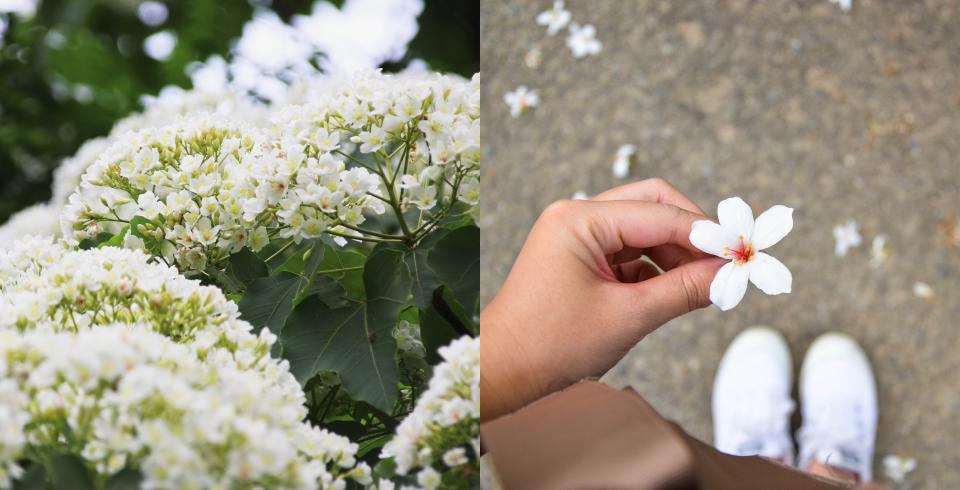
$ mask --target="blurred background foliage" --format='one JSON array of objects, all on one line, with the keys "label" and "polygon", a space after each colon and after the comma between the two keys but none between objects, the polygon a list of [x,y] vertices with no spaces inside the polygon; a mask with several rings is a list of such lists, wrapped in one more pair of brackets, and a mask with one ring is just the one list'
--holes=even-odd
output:
[{"label": "blurred background foliage", "polygon": [[[270,8],[287,22],[295,14],[308,14],[315,0],[248,1],[244,0],[165,0],[167,16],[157,25],[149,25],[138,16],[139,0],[42,0],[32,18],[0,13],[0,79],[0,224],[13,212],[50,197],[51,172],[63,158],[72,155],[83,141],[106,134],[117,120],[142,108],[139,101],[143,95],[155,95],[166,85],[190,86],[186,65],[216,54],[225,56],[256,8]],[[383,65],[385,71],[399,71],[412,59],[422,59],[434,70],[456,73],[468,77],[479,70],[479,0],[426,0],[424,11],[419,17],[420,29],[403,60]],[[162,30],[176,33],[176,45],[162,62],[147,55],[143,46],[146,38]],[[343,0],[331,1],[339,7]]]}]

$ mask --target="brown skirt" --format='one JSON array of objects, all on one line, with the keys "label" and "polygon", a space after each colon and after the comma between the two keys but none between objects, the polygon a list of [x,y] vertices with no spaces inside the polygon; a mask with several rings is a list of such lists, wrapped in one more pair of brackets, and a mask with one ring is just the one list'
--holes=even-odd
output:
[{"label": "brown skirt", "polygon": [[664,419],[641,397],[631,389],[618,390],[597,382],[583,382],[548,396],[514,413],[484,424],[481,429],[482,442],[504,489],[585,489],[606,488],[639,489],[827,489],[850,488],[850,485],[808,474],[761,457],[740,457],[722,453],[687,434],[678,426]]}]

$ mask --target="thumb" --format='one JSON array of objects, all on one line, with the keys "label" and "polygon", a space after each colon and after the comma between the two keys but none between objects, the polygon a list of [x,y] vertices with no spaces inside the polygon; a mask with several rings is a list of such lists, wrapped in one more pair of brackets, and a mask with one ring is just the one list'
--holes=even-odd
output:
[{"label": "thumb", "polygon": [[715,275],[725,261],[719,258],[706,258],[687,263],[657,276],[635,284],[622,284],[621,291],[624,296],[624,313],[630,315],[633,324],[640,318],[645,335],[672,319],[710,304],[710,287]]}]

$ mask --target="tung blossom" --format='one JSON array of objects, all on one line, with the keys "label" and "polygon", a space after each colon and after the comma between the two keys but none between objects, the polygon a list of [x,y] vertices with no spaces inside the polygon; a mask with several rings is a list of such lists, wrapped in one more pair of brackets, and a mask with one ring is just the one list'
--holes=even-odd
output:
[{"label": "tung blossom", "polygon": [[852,0],[830,0],[830,4],[831,3],[837,4],[844,12],[850,11],[852,7]]},{"label": "tung blossom", "polygon": [[613,176],[619,179],[625,178],[629,175],[631,160],[636,152],[636,147],[631,144],[620,145],[617,151],[612,168]]},{"label": "tung blossom", "polygon": [[792,275],[785,265],[775,258],[761,251],[776,244],[793,229],[792,208],[781,205],[773,206],[755,219],[749,205],[737,196],[721,201],[718,206],[718,224],[708,220],[694,221],[689,238],[692,244],[702,251],[729,260],[717,273],[711,285],[710,300],[724,311],[731,309],[742,300],[749,280],[766,294],[773,295],[791,292]]},{"label": "tung blossom", "polygon": [[859,226],[857,222],[853,220],[848,220],[845,224],[837,225],[833,229],[833,234],[836,241],[835,250],[836,257],[844,257],[851,248],[859,247],[862,243],[862,237],[859,232]]},{"label": "tung blossom", "polygon": [[594,26],[589,24],[582,26],[576,23],[571,23],[569,30],[569,34],[566,40],[566,44],[575,58],[579,59],[591,55],[596,55],[602,50],[602,43],[596,39],[596,30]]},{"label": "tung blossom", "polygon": [[538,14],[536,21],[538,25],[546,26],[548,35],[554,35],[562,29],[567,26],[571,19],[571,13],[565,9],[563,0],[558,0],[554,2],[553,7]]},{"label": "tung blossom", "polygon": [[536,90],[529,90],[526,86],[522,85],[516,88],[513,92],[509,92],[504,95],[504,101],[509,106],[511,116],[515,118],[518,117],[539,104],[539,96]]},{"label": "tung blossom", "polygon": [[888,455],[883,458],[883,466],[887,477],[897,484],[902,484],[906,478],[906,476],[916,468],[917,464],[916,459],[898,455]]}]

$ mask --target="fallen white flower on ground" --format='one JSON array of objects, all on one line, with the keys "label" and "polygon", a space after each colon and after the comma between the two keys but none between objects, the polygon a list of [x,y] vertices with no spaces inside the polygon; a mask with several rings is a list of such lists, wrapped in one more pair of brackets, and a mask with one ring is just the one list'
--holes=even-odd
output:
[{"label": "fallen white flower on ground", "polygon": [[530,109],[538,106],[539,102],[539,98],[538,93],[534,90],[529,90],[526,86],[522,85],[516,88],[513,92],[509,92],[504,95],[504,100],[509,107],[511,116],[515,118],[525,113]]},{"label": "fallen white flower on ground", "polygon": [[577,191],[573,194],[572,199],[577,200],[588,200],[591,198],[590,197],[586,192],[582,191]]},{"label": "fallen white flower on ground", "polygon": [[632,158],[636,151],[636,146],[629,144],[625,144],[618,148],[612,169],[613,176],[620,179],[626,178],[629,173]]},{"label": "fallen white flower on ground", "polygon": [[862,244],[862,237],[859,232],[859,226],[855,220],[848,220],[846,224],[836,225],[833,229],[833,234],[836,241],[835,250],[836,257],[842,257],[846,255],[849,249],[857,247]]},{"label": "fallen white flower on ground", "polygon": [[889,255],[889,251],[886,245],[886,236],[882,234],[875,236],[871,245],[871,252],[870,265],[875,268],[880,267],[887,259]]},{"label": "fallen white flower on ground", "polygon": [[542,55],[541,51],[539,47],[534,47],[527,52],[524,57],[524,61],[526,66],[531,69],[535,69],[539,67],[541,63]]},{"label": "fallen white flower on ground", "polygon": [[883,466],[887,477],[897,484],[903,483],[907,475],[915,469],[917,465],[916,460],[913,458],[897,455],[886,455],[883,459]]},{"label": "fallen white flower on ground", "polygon": [[837,4],[844,12],[850,11],[852,7],[852,0],[830,0],[830,4],[831,3]]},{"label": "fallen white flower on ground", "polygon": [[547,35],[554,35],[562,29],[567,26],[571,19],[571,13],[565,9],[563,0],[558,0],[554,2],[553,7],[538,14],[536,21],[538,25],[547,26]]},{"label": "fallen white flower on ground", "polygon": [[566,42],[574,57],[579,59],[591,55],[598,54],[602,48],[602,43],[596,39],[596,31],[593,25],[589,24],[582,26],[576,23],[571,23],[568,36]]},{"label": "fallen white flower on ground", "polygon": [[711,285],[710,292],[710,301],[724,311],[730,310],[742,300],[749,280],[766,294],[773,295],[792,292],[792,275],[788,268],[777,259],[760,251],[776,244],[793,229],[792,208],[781,205],[773,206],[754,220],[753,213],[748,204],[738,197],[722,200],[718,206],[718,224],[708,220],[701,220],[693,223],[689,238],[693,245],[704,252],[729,260],[717,273]]},{"label": "fallen white flower on ground", "polygon": [[913,286],[913,292],[916,297],[929,300],[933,298],[935,294],[934,290],[931,286],[924,282],[915,282]]}]

